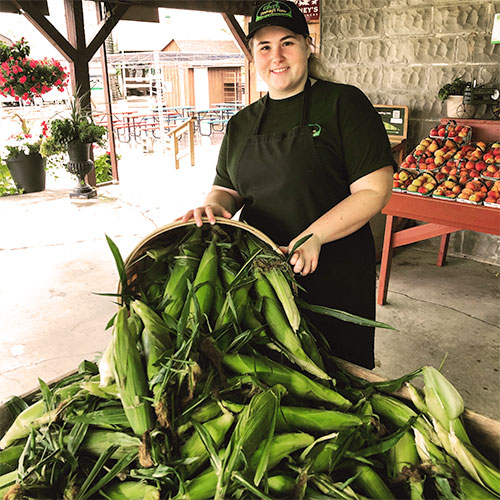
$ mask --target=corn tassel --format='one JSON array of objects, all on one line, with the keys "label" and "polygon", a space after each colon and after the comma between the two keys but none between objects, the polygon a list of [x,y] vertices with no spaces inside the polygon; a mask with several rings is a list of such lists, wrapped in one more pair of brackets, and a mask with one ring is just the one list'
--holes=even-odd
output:
[{"label": "corn tassel", "polygon": [[319,378],[326,380],[331,378],[311,360],[304,350],[297,335],[291,327],[275,294],[272,288],[262,272],[256,269],[254,272],[256,277],[255,286],[255,290],[257,294],[263,301],[263,314],[273,335],[289,354],[293,361],[303,369]]},{"label": "corn tassel", "polygon": [[127,309],[123,306],[119,311],[115,319],[114,332],[114,357],[113,364],[115,371],[114,375],[119,392],[119,396],[131,427],[136,435],[141,436],[154,426],[153,416],[150,404],[147,400],[149,393],[146,375],[142,363],[141,357],[136,344],[131,338],[127,322]]},{"label": "corn tassel", "polygon": [[249,356],[237,354],[225,354],[222,359],[223,363],[229,368],[235,372],[241,374],[254,374],[267,385],[282,384],[290,393],[303,398],[330,403],[342,409],[347,409],[351,406],[351,402],[335,391],[307,377],[299,372],[268,359],[264,360],[260,360]]}]

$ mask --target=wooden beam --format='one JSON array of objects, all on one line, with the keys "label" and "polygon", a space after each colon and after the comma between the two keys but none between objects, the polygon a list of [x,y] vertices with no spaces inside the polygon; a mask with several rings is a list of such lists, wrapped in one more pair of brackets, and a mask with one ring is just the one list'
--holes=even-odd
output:
[{"label": "wooden beam", "polygon": [[246,41],[246,36],[243,30],[238,22],[232,14],[222,13],[222,16],[228,26],[236,41],[245,56],[249,61],[253,61],[252,55],[248,48]]},{"label": "wooden beam", "polygon": [[66,60],[71,61],[76,57],[76,50],[60,32],[48,21],[39,8],[37,2],[26,0],[13,0],[13,4],[24,13],[23,14],[42,34],[62,55]]},{"label": "wooden beam", "polygon": [[[109,13],[109,16],[99,24],[97,33],[88,46],[86,52],[88,62],[89,61],[105,41],[113,29],[122,18],[129,8],[129,5],[119,4],[114,7]],[[98,9],[99,4],[96,4]]]},{"label": "wooden beam", "polygon": [[[2,0],[0,3],[0,13],[6,13],[23,14],[15,4],[13,0]],[[37,0],[37,5],[38,9],[42,15],[47,16],[49,15],[49,11],[47,3],[47,0]]]}]

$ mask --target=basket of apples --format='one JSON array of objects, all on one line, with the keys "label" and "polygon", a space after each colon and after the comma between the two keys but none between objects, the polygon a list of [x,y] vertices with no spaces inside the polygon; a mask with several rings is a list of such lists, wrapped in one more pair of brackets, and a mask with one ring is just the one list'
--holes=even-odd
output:
[{"label": "basket of apples", "polygon": [[488,188],[487,184],[483,181],[479,179],[474,179],[465,183],[465,185],[462,189],[462,191],[458,194],[457,199],[458,202],[480,205],[487,196]]},{"label": "basket of apples", "polygon": [[400,192],[406,192],[407,188],[416,177],[416,173],[409,170],[401,169],[393,174],[393,191]]},{"label": "basket of apples", "polygon": [[429,196],[436,187],[438,182],[435,176],[430,172],[421,172],[407,187],[407,193],[411,194],[423,196]]},{"label": "basket of apples", "polygon": [[454,140],[457,144],[461,144],[470,141],[472,134],[472,127],[465,125],[458,125],[455,120],[450,120],[445,124],[440,124],[436,126],[431,129],[429,134],[431,138],[438,138],[442,139],[449,138]]},{"label": "basket of apples", "polygon": [[483,202],[484,205],[495,208],[500,208],[500,180],[494,181],[489,190],[486,197]]},{"label": "basket of apples", "polygon": [[462,186],[460,185],[458,177],[455,175],[449,175],[446,179],[439,183],[438,185],[432,193],[432,197],[437,198],[445,199],[451,201],[455,201],[458,195],[462,190]]},{"label": "basket of apples", "polygon": [[484,154],[482,160],[484,161],[485,167],[481,172],[481,178],[492,180],[494,181],[500,179],[500,141],[498,141],[489,145]]}]

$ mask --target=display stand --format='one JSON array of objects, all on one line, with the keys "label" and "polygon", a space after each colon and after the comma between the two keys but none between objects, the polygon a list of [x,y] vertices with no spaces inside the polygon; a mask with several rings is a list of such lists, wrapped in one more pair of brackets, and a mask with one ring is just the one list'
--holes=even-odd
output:
[{"label": "display stand", "polygon": [[[450,234],[457,231],[466,229],[477,232],[500,235],[500,209],[432,198],[432,197],[393,192],[390,201],[381,212],[387,216],[384,235],[377,300],[378,305],[386,304],[388,283],[389,283],[393,249],[399,247],[441,235],[440,246],[436,265],[441,266],[445,264]],[[500,139],[500,121],[489,120],[455,119],[457,124],[468,125],[472,127],[473,141],[491,142]],[[427,223],[402,230],[397,230],[399,218]],[[443,118],[440,123],[447,123],[450,118]]]}]

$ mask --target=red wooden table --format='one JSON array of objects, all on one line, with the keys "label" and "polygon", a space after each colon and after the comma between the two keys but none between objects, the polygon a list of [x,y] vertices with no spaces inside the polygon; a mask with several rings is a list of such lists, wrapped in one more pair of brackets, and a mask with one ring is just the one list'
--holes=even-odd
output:
[{"label": "red wooden table", "polygon": [[[500,235],[500,209],[443,200],[427,197],[394,192],[382,213],[387,215],[385,229],[381,262],[377,302],[380,306],[386,303],[388,282],[389,282],[393,249],[402,246],[441,235],[441,242],[437,262],[438,266],[444,266],[450,233],[465,229],[485,233]],[[399,217],[427,223],[398,231],[396,222]]]}]

